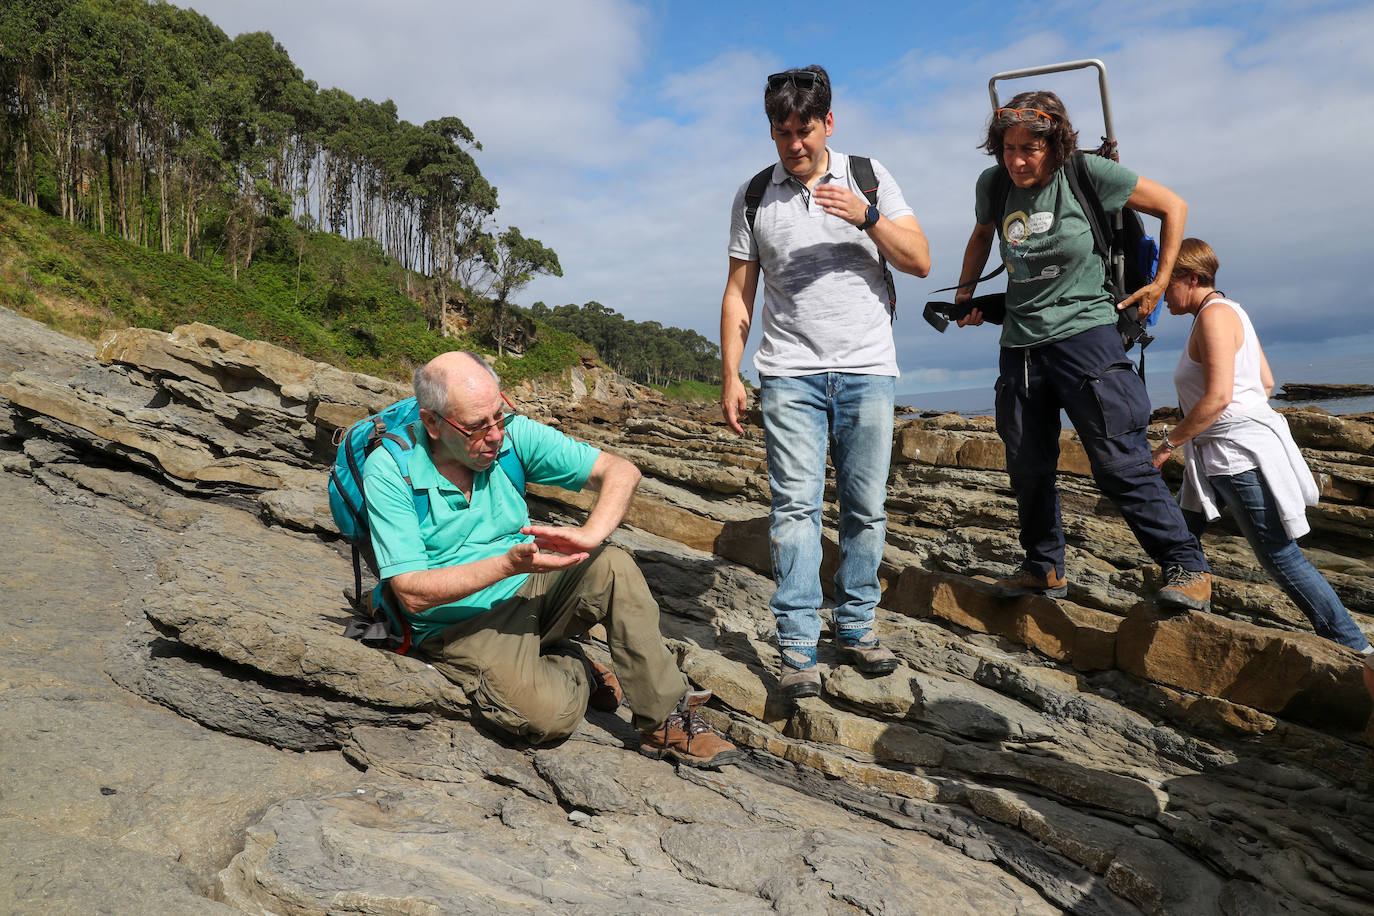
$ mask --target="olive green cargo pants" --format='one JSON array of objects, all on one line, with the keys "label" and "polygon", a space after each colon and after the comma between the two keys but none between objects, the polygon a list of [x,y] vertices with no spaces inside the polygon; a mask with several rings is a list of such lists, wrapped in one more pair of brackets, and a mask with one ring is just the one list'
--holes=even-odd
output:
[{"label": "olive green cargo pants", "polygon": [[538,744],[569,736],[583,717],[592,687],[587,665],[579,655],[547,651],[566,639],[584,634],[597,623],[605,624],[613,668],[622,686],[637,729],[648,730],[664,722],[690,687],[659,631],[659,610],[640,571],[628,553],[614,547],[601,547],[580,565],[556,572],[531,575],[514,596],[479,615],[451,626],[422,643],[419,650],[441,673],[468,691],[478,717],[495,727]]}]

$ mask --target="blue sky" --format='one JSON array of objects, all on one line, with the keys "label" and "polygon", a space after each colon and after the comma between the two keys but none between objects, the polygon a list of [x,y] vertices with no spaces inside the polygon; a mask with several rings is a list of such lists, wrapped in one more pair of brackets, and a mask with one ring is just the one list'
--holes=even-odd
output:
[{"label": "blue sky", "polygon": [[[930,292],[953,283],[972,224],[973,182],[991,160],[975,148],[989,112],[987,79],[1004,70],[1096,56],[1106,62],[1123,163],[1179,192],[1190,204],[1188,233],[1211,241],[1222,260],[1218,285],[1248,307],[1271,360],[1374,351],[1365,233],[1374,196],[1368,180],[1374,131],[1374,3],[1324,2],[1104,4],[1082,0],[1006,3],[855,2],[800,8],[797,4],[599,0],[481,4],[448,0],[201,0],[189,3],[230,33],[270,31],[311,80],[374,99],[393,98],[407,121],[459,115],[483,143],[477,162],[500,191],[499,225],[514,225],[559,252],[564,278],[540,278],[516,298],[523,304],[599,301],[633,319],[689,327],[716,341],[730,202],[738,186],[775,156],[761,108],[763,78],[772,71],[812,63],[825,64],[835,84],[833,149],[878,157],[894,175],[931,241],[934,269],[927,280],[899,276],[898,350],[901,394],[990,385],[996,374],[996,329],[953,329],[939,336],[919,318]],[[1011,92],[1044,84],[1062,93],[1085,146],[1102,131],[1095,77],[1083,72],[1007,87]],[[1155,367],[1173,363],[1187,333],[1187,321],[1164,315],[1150,356]]]}]

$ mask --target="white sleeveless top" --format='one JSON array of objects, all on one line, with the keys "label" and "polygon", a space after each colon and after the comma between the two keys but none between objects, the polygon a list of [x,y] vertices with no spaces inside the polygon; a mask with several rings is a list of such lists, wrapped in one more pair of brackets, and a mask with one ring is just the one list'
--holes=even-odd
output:
[{"label": "white sleeveless top", "polygon": [[[1207,301],[1198,312],[1225,302],[1239,317],[1243,330],[1243,342],[1236,353],[1232,397],[1218,421],[1229,420],[1253,414],[1269,402],[1259,373],[1261,365],[1257,338],[1248,315],[1235,301],[1218,297]],[[1237,447],[1223,438],[1209,438],[1205,445],[1194,450],[1204,476],[1234,475],[1258,466],[1251,450]],[[1186,343],[1172,378],[1185,415],[1206,392],[1206,384],[1203,364],[1191,359]]]}]

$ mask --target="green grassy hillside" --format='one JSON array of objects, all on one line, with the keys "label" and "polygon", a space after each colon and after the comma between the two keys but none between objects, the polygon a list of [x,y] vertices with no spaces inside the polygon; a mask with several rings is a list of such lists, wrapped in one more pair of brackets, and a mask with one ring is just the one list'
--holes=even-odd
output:
[{"label": "green grassy hillside", "polygon": [[[485,303],[457,306],[466,328],[449,338],[431,330],[426,315],[437,299],[430,279],[400,267],[369,240],[349,240],[327,233],[304,233],[287,219],[268,225],[262,248],[236,282],[217,255],[205,263],[133,245],[112,236],[94,233],[11,200],[0,199],[0,303],[66,333],[94,340],[104,330],[135,326],[165,330],[197,320],[251,339],[268,341],[321,361],[383,377],[406,378],[418,364],[445,350],[462,348],[490,354],[491,311]],[[522,356],[500,359],[497,370],[509,381],[560,371],[595,352],[576,338],[519,315],[531,330],[531,342]]]}]

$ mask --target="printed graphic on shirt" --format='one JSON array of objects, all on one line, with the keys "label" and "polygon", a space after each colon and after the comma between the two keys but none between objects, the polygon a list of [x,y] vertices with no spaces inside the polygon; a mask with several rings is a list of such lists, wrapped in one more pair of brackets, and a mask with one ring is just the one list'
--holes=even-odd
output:
[{"label": "printed graphic on shirt", "polygon": [[[1017,283],[1052,280],[1063,274],[1063,265],[1056,263],[1043,264],[1046,257],[1054,257],[1060,254],[1056,246],[1037,251],[1031,251],[1033,236],[1045,236],[1055,223],[1053,211],[1038,211],[1028,214],[1023,211],[1017,211],[1007,215],[1003,223],[1004,250],[1006,255],[1004,260],[1010,277]],[[1033,273],[1028,258],[1037,262],[1038,272]]]},{"label": "printed graphic on shirt", "polygon": [[1003,223],[1003,237],[1009,245],[1015,246],[1020,244],[1028,234],[1028,217],[1024,211],[1016,211],[1006,216]]}]

